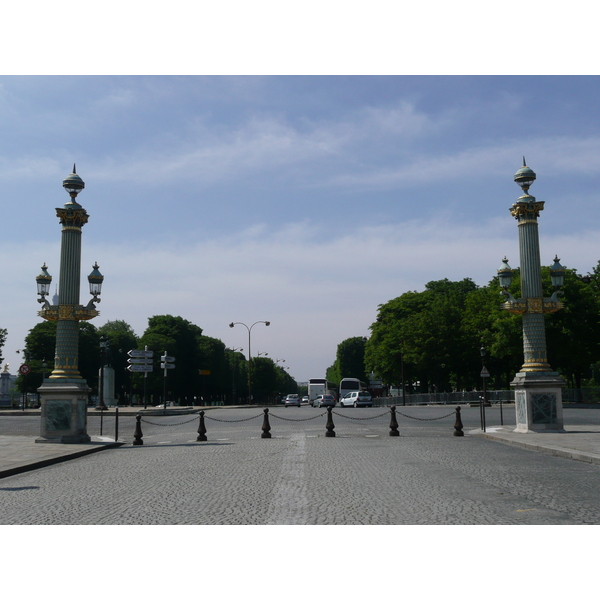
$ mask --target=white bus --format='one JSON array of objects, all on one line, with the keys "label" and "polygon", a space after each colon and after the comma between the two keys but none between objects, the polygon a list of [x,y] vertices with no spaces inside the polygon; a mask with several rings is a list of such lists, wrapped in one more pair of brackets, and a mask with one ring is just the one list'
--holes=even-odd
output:
[{"label": "white bus", "polygon": [[367,389],[365,383],[356,378],[343,378],[340,383],[339,390],[339,399],[341,399],[348,393],[352,391],[361,391]]},{"label": "white bus", "polygon": [[336,385],[322,378],[313,378],[308,380],[308,391],[309,403],[312,403],[317,396],[322,395],[328,394],[333,395],[337,400],[337,389]]}]

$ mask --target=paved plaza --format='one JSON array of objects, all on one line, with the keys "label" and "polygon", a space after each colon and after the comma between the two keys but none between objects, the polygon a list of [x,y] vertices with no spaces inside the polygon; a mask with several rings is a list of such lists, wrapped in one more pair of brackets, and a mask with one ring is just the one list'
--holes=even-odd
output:
[{"label": "paved plaza", "polygon": [[454,436],[454,407],[398,407],[399,437],[389,437],[390,412],[387,408],[334,409],[335,437],[326,437],[326,410],[274,407],[270,409],[271,439],[262,439],[263,410],[258,407],[206,410],[207,442],[197,442],[199,415],[143,416],[143,445],[132,446],[135,423],[134,415],[120,417],[118,446],[113,443],[114,416],[103,417],[103,437],[98,436],[99,415],[90,414],[88,429],[94,443],[72,447],[62,444],[33,444],[39,416],[3,416],[0,427],[0,458],[5,476],[10,452],[25,454],[27,447],[41,453],[79,453],[78,457],[17,474],[2,477],[0,485],[3,509],[0,524],[261,524],[339,524],[364,525],[423,524],[600,524],[600,464],[600,420],[600,410],[566,410],[567,434],[514,434],[514,407],[504,408],[504,427],[499,426],[498,408],[488,409],[486,435],[479,428],[479,410],[462,408],[465,437]]}]

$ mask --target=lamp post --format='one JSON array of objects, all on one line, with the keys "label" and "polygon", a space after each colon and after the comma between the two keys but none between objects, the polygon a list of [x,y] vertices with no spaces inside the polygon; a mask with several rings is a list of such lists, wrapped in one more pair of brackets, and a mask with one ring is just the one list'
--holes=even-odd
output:
[{"label": "lamp post", "polygon": [[35,442],[81,443],[90,442],[90,437],[87,433],[87,399],[90,389],[78,371],[79,345],[79,321],[91,319],[98,315],[95,304],[100,301],[100,294],[103,278],[96,263],[88,279],[92,298],[86,307],[79,304],[81,261],[81,242],[82,226],[88,222],[88,214],[77,201],[78,194],[84,189],[85,185],[73,166],[73,172],[63,182],[63,186],[71,198],[62,208],[57,208],[56,213],[62,227],[58,304],[50,305],[47,299],[52,279],[44,262],[41,273],[36,279],[42,309],[37,313],[44,319],[57,322],[54,368],[49,377],[38,390],[41,402],[41,435]]},{"label": "lamp post", "polygon": [[521,298],[515,299],[508,290],[513,274],[506,257],[502,260],[503,265],[498,271],[502,293],[507,299],[502,306],[506,311],[523,316],[524,363],[511,384],[515,391],[515,399],[517,432],[563,431],[562,388],[565,383],[557,372],[553,372],[547,360],[544,314],[557,312],[563,306],[558,297],[563,293],[558,290],[563,285],[565,271],[556,255],[551,270],[554,292],[550,298],[543,297],[538,227],[537,219],[545,204],[529,194],[529,189],[537,176],[526,164],[523,157],[523,165],[514,176],[515,182],[522,187],[524,193],[510,209],[511,215],[518,221],[521,287]]},{"label": "lamp post", "polygon": [[248,401],[249,405],[252,401],[251,381],[251,331],[254,326],[259,323],[264,323],[266,327],[270,325],[270,321],[258,321],[253,323],[250,327],[244,323],[240,322],[233,322],[228,325],[232,328],[236,325],[243,325],[248,331],[248,390]]},{"label": "lamp post", "polygon": [[486,404],[486,380],[489,374],[485,366],[486,348],[482,345],[480,348],[480,353],[482,368],[480,375],[482,379],[483,394],[480,398],[480,410],[481,428],[485,433],[486,429],[485,406]]},{"label": "lamp post", "polygon": [[235,386],[235,378],[237,370],[236,366],[235,357],[235,352],[242,352],[244,348],[232,348],[231,351],[232,352],[231,357],[232,379],[232,405],[235,404],[235,397],[236,393]]},{"label": "lamp post", "polygon": [[104,371],[106,359],[106,353],[109,346],[109,341],[103,334],[100,338],[101,362],[100,374],[99,393],[99,401],[96,410],[108,410],[104,402]]}]

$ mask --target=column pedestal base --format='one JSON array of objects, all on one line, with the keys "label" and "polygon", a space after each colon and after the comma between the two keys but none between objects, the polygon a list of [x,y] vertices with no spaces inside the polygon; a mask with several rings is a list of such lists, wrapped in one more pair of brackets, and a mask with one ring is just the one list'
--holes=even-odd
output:
[{"label": "column pedestal base", "polygon": [[91,390],[84,379],[64,379],[52,380],[46,379],[38,390],[41,403],[41,430],[40,437],[36,439],[36,443],[68,443],[72,444],[89,443],[91,439],[87,432],[87,413],[88,395]]},{"label": "column pedestal base", "polygon": [[515,432],[523,433],[536,432],[564,432],[562,397],[562,392],[565,382],[557,372],[521,372],[517,373],[510,385],[515,390],[516,425]]}]

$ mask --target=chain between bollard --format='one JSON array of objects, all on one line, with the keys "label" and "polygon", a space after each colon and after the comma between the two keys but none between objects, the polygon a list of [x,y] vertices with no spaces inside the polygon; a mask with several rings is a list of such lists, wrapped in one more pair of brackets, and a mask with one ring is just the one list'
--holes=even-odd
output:
[{"label": "chain between bollard", "polygon": [[362,420],[366,421],[367,420],[372,420],[386,415],[390,412],[389,410],[384,413],[381,413],[377,415],[368,417],[353,417],[349,415],[341,413],[335,412],[332,413],[336,415],[350,420],[356,420],[360,421]]},{"label": "chain between bollard", "polygon": [[405,414],[397,410],[398,414],[399,414],[407,418],[415,420],[424,421],[429,421],[440,420],[452,416],[456,413],[454,412],[450,413],[446,415],[440,417],[430,418],[423,418],[415,417],[408,415]]},{"label": "chain between bollard", "polygon": [[182,425],[187,424],[194,421],[198,419],[198,417],[196,414],[193,418],[183,422],[177,423],[158,423],[150,421],[143,419],[141,415],[138,415],[144,423],[145,423],[158,426],[169,427]]},{"label": "chain between bollard", "polygon": [[271,412],[271,416],[278,419],[290,422],[301,422],[313,420],[322,417],[326,415],[325,411],[314,416],[302,419],[298,419],[288,418],[277,415]]},{"label": "chain between bollard", "polygon": [[242,419],[235,419],[231,420],[225,419],[220,419],[213,417],[206,416],[205,419],[207,419],[219,422],[231,423],[235,423],[249,421],[258,417],[262,415],[258,414],[251,417],[246,418]]}]

